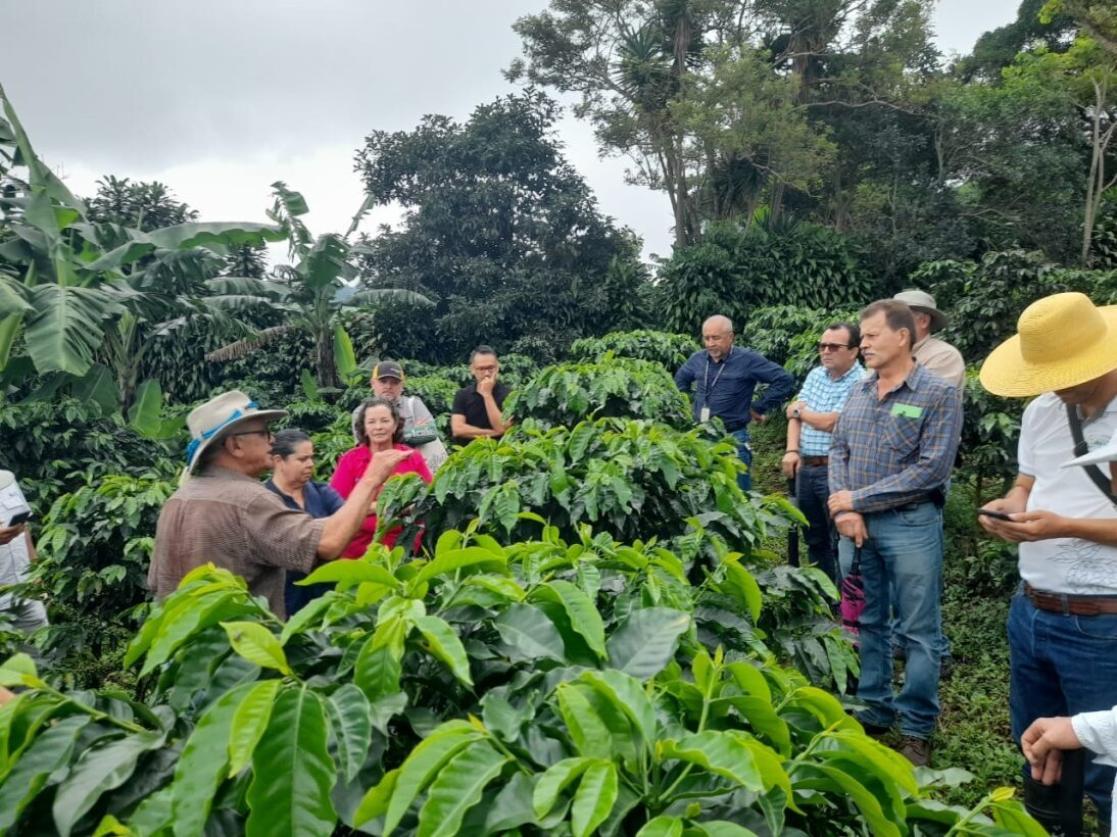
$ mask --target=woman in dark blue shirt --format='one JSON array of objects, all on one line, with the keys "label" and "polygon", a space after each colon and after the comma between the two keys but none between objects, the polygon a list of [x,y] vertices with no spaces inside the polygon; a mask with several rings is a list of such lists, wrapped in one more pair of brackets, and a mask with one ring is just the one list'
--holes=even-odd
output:
[{"label": "woman in dark blue shirt", "polygon": [[[343,498],[327,484],[314,481],[314,452],[312,440],[303,430],[287,429],[276,433],[271,450],[273,466],[272,477],[266,482],[266,487],[276,493],[289,508],[303,511],[316,519],[333,515],[345,504]],[[305,573],[289,570],[286,575],[285,596],[286,611],[289,618],[313,599],[332,588],[332,584],[321,584],[310,586],[295,586],[296,582],[306,577]]]}]

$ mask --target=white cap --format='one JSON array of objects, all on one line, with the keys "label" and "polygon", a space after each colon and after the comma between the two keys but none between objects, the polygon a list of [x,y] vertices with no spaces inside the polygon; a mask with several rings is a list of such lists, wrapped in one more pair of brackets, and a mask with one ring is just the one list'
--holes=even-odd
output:
[{"label": "white cap", "polygon": [[1104,446],[1072,460],[1066,463],[1063,467],[1082,466],[1095,464],[1117,460],[1117,432],[1109,442]]}]

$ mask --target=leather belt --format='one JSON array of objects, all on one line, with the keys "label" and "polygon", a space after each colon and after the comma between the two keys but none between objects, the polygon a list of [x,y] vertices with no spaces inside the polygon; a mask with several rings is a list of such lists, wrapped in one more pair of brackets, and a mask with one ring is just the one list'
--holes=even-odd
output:
[{"label": "leather belt", "polygon": [[1023,588],[1024,594],[1037,609],[1066,615],[1087,616],[1117,614],[1117,595],[1081,595],[1056,593],[1037,590],[1025,582]]},{"label": "leather belt", "polygon": [[812,467],[823,467],[828,466],[828,456],[822,455],[824,456],[801,456],[801,464]]}]

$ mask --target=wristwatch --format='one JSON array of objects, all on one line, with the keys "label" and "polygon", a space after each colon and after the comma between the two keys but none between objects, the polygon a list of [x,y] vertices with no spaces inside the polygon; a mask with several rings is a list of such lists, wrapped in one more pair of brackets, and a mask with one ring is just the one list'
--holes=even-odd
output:
[{"label": "wristwatch", "polygon": [[791,417],[797,419],[801,419],[800,411],[798,408],[794,408],[791,412]]}]

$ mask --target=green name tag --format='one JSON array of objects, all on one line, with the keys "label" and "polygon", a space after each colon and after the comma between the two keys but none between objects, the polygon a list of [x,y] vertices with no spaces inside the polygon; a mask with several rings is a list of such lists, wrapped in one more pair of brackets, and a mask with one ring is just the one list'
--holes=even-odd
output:
[{"label": "green name tag", "polygon": [[900,416],[912,418],[920,418],[923,412],[922,408],[912,405],[900,403],[895,403],[891,411],[892,416]]}]

